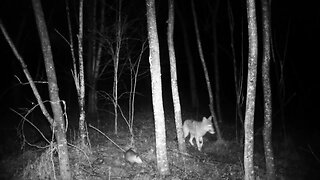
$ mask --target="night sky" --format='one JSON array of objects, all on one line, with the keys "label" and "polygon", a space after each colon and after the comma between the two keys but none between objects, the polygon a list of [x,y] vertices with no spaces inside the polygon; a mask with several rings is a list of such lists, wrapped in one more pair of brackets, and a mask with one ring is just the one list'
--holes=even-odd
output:
[{"label": "night sky", "polygon": [[[319,147],[316,142],[320,139],[318,122],[319,102],[319,89],[318,70],[320,31],[320,8],[316,5],[316,1],[304,1],[278,0],[272,2],[272,10],[271,14],[274,58],[270,67],[274,68],[281,58],[284,63],[285,101],[285,123],[293,137],[300,143],[302,141]],[[0,17],[4,26],[27,64],[30,72],[35,80],[46,80],[45,75],[41,50],[32,7],[31,0],[2,0],[0,7]],[[65,8],[65,2],[60,0],[42,1],[45,16],[50,37],[59,84],[61,98],[74,102],[76,97],[71,89],[73,84],[70,74],[71,63],[70,52],[68,46],[58,33],[67,36],[67,24]],[[17,109],[23,107],[30,107],[30,102],[36,102],[28,86],[19,85],[15,75],[19,77],[21,81],[26,82],[24,75],[18,62],[1,33],[0,38],[0,54],[1,60],[0,71],[1,83],[0,100],[2,127],[13,127],[6,124],[19,121],[11,121],[9,117],[15,117],[9,108]],[[235,101],[232,58],[230,43],[230,34],[227,1],[221,0],[218,10],[216,26],[217,30],[218,53],[221,89],[221,105],[224,121],[233,123]],[[212,58],[213,48],[212,25],[212,14],[216,1],[204,0],[195,2],[204,52],[212,82],[213,80],[213,64]],[[196,64],[197,84],[200,97],[200,108],[207,108],[208,101],[205,90],[206,90],[199,58],[192,19],[192,14],[189,1],[177,0],[176,5],[185,20],[190,43],[191,55]],[[166,41],[167,1],[157,1],[157,20],[161,55],[164,99],[170,99],[169,65]],[[184,41],[181,28],[180,20],[176,14],[175,33],[175,44],[178,68],[178,79],[181,92],[182,109],[188,106],[190,100],[186,61],[186,54],[183,45]],[[234,17],[235,29],[234,35],[235,41],[236,58],[239,62],[242,54],[246,63],[247,55],[247,37],[246,10],[245,1],[230,0]],[[123,1],[123,13],[129,20],[136,19],[128,33],[146,39],[145,1],[139,0]],[[144,87],[150,87],[150,79],[149,74],[138,83],[138,89],[145,94],[146,103],[150,103],[150,89]],[[259,42],[259,57],[258,61],[262,61],[261,20],[260,1],[256,1]],[[278,94],[274,91],[274,113],[275,129],[281,129],[279,112]],[[77,30],[77,1],[70,0],[71,17],[75,34]],[[261,95],[261,81],[259,80],[257,96],[261,98],[257,102],[257,113],[261,113],[262,104]],[[276,92],[277,83],[273,68],[271,73],[272,79],[272,89]],[[148,68],[148,49],[143,56],[142,64]],[[108,12],[105,20],[109,23],[114,20],[114,14]],[[115,7],[115,2],[105,1],[110,6]],[[46,100],[45,86],[41,90]],[[261,121],[262,114],[258,114],[257,122]],[[242,33],[244,42],[240,43]],[[243,51],[241,54],[241,44],[243,44]]]}]

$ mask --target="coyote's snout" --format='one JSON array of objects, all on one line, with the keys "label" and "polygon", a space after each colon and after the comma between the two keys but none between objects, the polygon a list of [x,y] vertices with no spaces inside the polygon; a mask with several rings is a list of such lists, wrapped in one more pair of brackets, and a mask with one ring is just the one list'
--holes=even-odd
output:
[{"label": "coyote's snout", "polygon": [[208,132],[212,134],[216,133],[215,132],[212,125],[212,116],[211,116],[207,118],[205,117],[204,116],[201,122],[200,122],[192,120],[188,120],[184,121],[183,127],[184,137],[186,138],[189,134],[190,132],[190,138],[189,140],[190,144],[194,146],[193,141],[194,137],[196,139],[196,143],[199,151],[201,151],[201,149],[203,145],[203,136]]}]

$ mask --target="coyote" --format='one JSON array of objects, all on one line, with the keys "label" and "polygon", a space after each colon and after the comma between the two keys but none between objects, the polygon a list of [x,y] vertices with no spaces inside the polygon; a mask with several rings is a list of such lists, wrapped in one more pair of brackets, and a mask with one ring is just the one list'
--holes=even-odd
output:
[{"label": "coyote", "polygon": [[195,138],[199,152],[201,149],[203,145],[203,136],[208,132],[212,134],[216,133],[215,132],[212,125],[212,116],[207,117],[209,118],[203,117],[203,118],[201,122],[192,120],[188,120],[184,121],[183,127],[184,137],[186,138],[189,134],[190,132],[190,137],[189,141],[192,146],[194,146],[193,142],[193,138]]}]

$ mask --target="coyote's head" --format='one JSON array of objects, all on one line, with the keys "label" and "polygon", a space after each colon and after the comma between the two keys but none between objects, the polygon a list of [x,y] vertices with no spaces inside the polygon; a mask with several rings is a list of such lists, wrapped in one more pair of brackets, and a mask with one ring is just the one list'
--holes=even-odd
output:
[{"label": "coyote's head", "polygon": [[202,126],[204,130],[212,134],[216,133],[215,132],[212,124],[212,118],[214,117],[210,116],[208,118],[204,117],[203,116],[202,122]]}]

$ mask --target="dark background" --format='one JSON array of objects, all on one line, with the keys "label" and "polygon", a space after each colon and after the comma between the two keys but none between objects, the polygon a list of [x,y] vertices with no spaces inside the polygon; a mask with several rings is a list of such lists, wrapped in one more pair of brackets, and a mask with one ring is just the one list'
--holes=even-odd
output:
[{"label": "dark background", "polygon": [[[271,15],[273,46],[275,56],[272,60],[271,71],[273,96],[274,128],[277,133],[286,131],[296,144],[297,148],[305,149],[309,146],[315,150],[319,148],[318,142],[320,137],[319,130],[319,92],[318,69],[320,33],[320,10],[315,1],[299,1],[284,0],[280,1],[272,1]],[[31,1],[11,0],[2,0],[0,7],[0,18],[21,55],[27,64],[32,76],[38,80],[46,81],[40,44],[36,27]],[[0,38],[0,70],[1,84],[0,99],[1,129],[14,129],[19,122],[19,118],[9,109],[28,108],[35,99],[28,85],[21,85],[14,76],[18,76],[22,82],[27,82],[20,66],[1,33]],[[55,30],[67,37],[67,24],[65,8],[65,2],[60,0],[54,1],[42,1],[43,8],[50,37],[59,85],[61,98],[66,100],[72,107],[76,108],[76,94],[70,72],[72,63],[68,45]],[[234,123],[235,115],[235,99],[232,57],[230,45],[230,34],[227,1],[220,1],[216,21],[221,91],[221,106],[223,117],[223,122]],[[200,107],[197,111],[204,114],[209,113],[207,93],[197,48],[192,18],[192,14],[189,1],[178,0],[175,5],[183,15],[187,24],[191,52],[196,71],[198,92],[200,99]],[[167,1],[157,1],[157,21],[161,55],[164,103],[166,111],[172,112],[169,70],[169,64],[166,41]],[[211,78],[213,82],[213,58],[212,16],[210,8],[214,9],[215,1],[195,1],[204,54]],[[178,77],[182,110],[188,109],[190,102],[188,75],[186,63],[186,55],[183,45],[184,41],[178,17],[176,14],[175,33],[175,44],[178,69]],[[244,0],[240,1],[230,0],[234,19],[235,30],[234,35],[235,41],[236,59],[240,62],[242,54],[245,64],[247,61],[247,37],[246,4]],[[145,1],[130,0],[132,1],[123,1],[123,14],[129,19],[138,18],[138,27],[141,39],[146,37]],[[279,109],[279,99],[276,92],[278,86],[274,70],[280,59],[284,62],[285,102],[285,122],[280,120]],[[137,101],[141,107],[147,106],[152,111],[151,104],[150,76],[146,75],[138,83],[138,91],[144,96],[138,96]],[[263,117],[262,110],[263,105],[262,96],[261,80],[258,80],[257,93],[256,124],[261,126]],[[256,1],[259,42],[259,59],[260,65],[262,60],[261,21],[261,11],[260,1]],[[75,32],[77,31],[77,1],[70,1],[71,15]],[[107,80],[101,81],[98,88],[111,92],[112,76]],[[48,98],[46,85],[38,85],[44,99]],[[146,69],[148,66],[148,51],[143,56],[142,64]],[[111,22],[115,20],[111,13],[105,18]],[[116,1],[107,2],[107,4],[115,7]],[[241,35],[245,41],[241,43]],[[243,43],[243,52],[240,50]],[[260,67],[257,72],[262,72]]]}]

